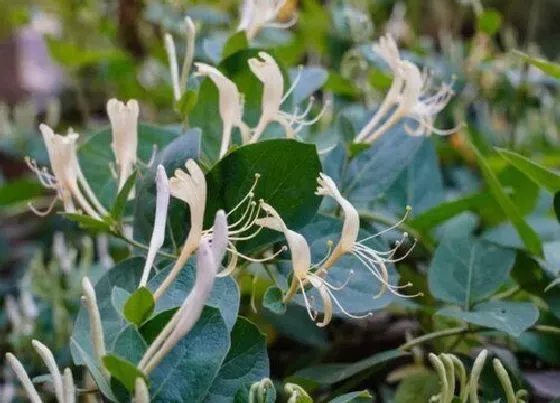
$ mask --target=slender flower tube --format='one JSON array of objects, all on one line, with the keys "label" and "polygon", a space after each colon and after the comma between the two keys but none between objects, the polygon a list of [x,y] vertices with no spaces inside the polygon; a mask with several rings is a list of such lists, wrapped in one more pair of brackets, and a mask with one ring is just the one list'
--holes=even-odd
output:
[{"label": "slender flower tube", "polygon": [[169,63],[174,97],[175,101],[178,102],[182,97],[186,89],[188,77],[194,56],[194,52],[195,36],[196,32],[194,24],[191,18],[187,16],[184,21],[185,25],[186,43],[186,48],[181,73],[179,73],[179,69],[176,52],[175,44],[173,38],[170,34],[165,34],[164,41]]},{"label": "slender flower tube", "polygon": [[90,333],[97,361],[104,375],[108,377],[109,373],[104,367],[102,359],[106,353],[104,335],[99,311],[95,291],[88,277],[83,277],[82,282],[83,296],[88,313],[90,326]]},{"label": "slender flower tube", "polygon": [[63,403],[75,403],[76,399],[75,398],[75,389],[73,377],[70,368],[66,368],[63,373],[63,382],[64,398]]},{"label": "slender flower tube", "polygon": [[263,84],[264,88],[263,93],[261,117],[256,127],[254,128],[250,143],[256,143],[268,125],[273,122],[280,124],[285,129],[287,138],[295,138],[296,133],[306,126],[310,126],[314,124],[319,120],[326,109],[327,104],[316,117],[310,120],[304,120],[311,109],[313,102],[313,98],[308,104],[303,113],[299,114],[297,109],[291,114],[281,110],[282,105],[294,90],[300,76],[296,79],[290,88],[284,94],[284,78],[278,65],[272,56],[265,52],[259,52],[258,58],[253,58],[249,60],[249,67],[255,75]]},{"label": "slender flower tube", "polygon": [[226,249],[224,247],[227,243],[227,222],[224,211],[219,211],[216,216],[212,241],[208,239],[202,239],[198,249],[196,263],[196,278],[194,286],[182,305],[148,349],[137,366],[148,375],[175,346],[192,328],[200,316],[203,308],[209,296],[222,259]]},{"label": "slender flower tube", "polygon": [[146,383],[143,378],[137,378],[135,382],[135,403],[149,403],[150,399],[148,389]]},{"label": "slender flower tube", "polygon": [[36,352],[38,353],[46,367],[48,368],[53,384],[56,398],[61,402],[64,402],[64,390],[62,376],[51,351],[43,344],[37,340],[33,340],[32,345]]},{"label": "slender flower tube", "polygon": [[18,378],[22,384],[27,395],[31,403],[43,403],[37,392],[31,380],[27,374],[23,366],[19,360],[11,353],[6,353],[6,359]]},{"label": "slender flower tube", "polygon": [[133,99],[125,103],[116,99],[110,99],[107,103],[107,113],[111,124],[112,132],[112,146],[116,159],[119,170],[119,190],[121,190],[129,176],[131,175],[137,158],[138,132],[137,128],[138,124],[139,107],[137,101]]},{"label": "slender flower tube", "polygon": [[430,76],[421,73],[417,66],[411,62],[401,59],[397,45],[391,35],[388,34],[380,38],[379,43],[373,47],[376,52],[382,56],[394,74],[393,82],[385,98],[372,118],[360,132],[354,142],[371,144],[403,119],[408,118],[416,122],[417,126],[413,129],[407,124],[404,129],[410,136],[428,136],[432,134],[445,135],[456,132],[460,126],[449,130],[442,130],[434,127],[434,121],[438,113],[442,111],[454,95],[451,84],[444,84],[439,88],[433,90]]},{"label": "slender flower tube", "polygon": [[387,263],[395,262],[403,259],[407,257],[413,247],[409,249],[405,255],[399,259],[393,259],[394,255],[400,246],[408,236],[407,232],[403,235],[403,239],[397,242],[396,247],[387,251],[378,251],[367,245],[367,241],[391,230],[398,227],[401,223],[407,219],[410,208],[408,208],[404,217],[394,225],[389,228],[362,240],[358,240],[360,225],[359,214],[352,204],[342,196],[333,180],[329,176],[322,173],[317,179],[318,186],[315,194],[332,197],[340,205],[344,213],[344,220],[342,232],[339,242],[323,265],[318,273],[320,275],[324,274],[332,265],[336,261],[345,254],[351,254],[359,260],[381,284],[380,292],[374,298],[381,296],[387,290],[396,295],[404,297],[412,297],[420,295],[418,294],[410,296],[399,293],[399,289],[410,287],[411,283],[400,286],[390,284]]},{"label": "slender flower tube", "polygon": [[185,163],[186,172],[177,168],[173,177],[169,179],[169,188],[171,195],[185,202],[189,205],[191,224],[189,234],[185,242],[180,255],[170,272],[163,282],[153,295],[156,301],[172,283],[191,255],[198,247],[202,235],[204,214],[206,201],[207,189],[206,181],[203,172],[197,164],[190,159]]},{"label": "slender flower tube", "polygon": [[238,27],[238,31],[245,31],[248,39],[250,40],[254,38],[262,28],[267,27],[287,28],[293,26],[297,21],[297,15],[288,21],[283,23],[275,22],[280,11],[284,6],[287,0],[245,0],[240,11],[240,22]]},{"label": "slender flower tube", "polygon": [[472,368],[470,377],[469,382],[469,395],[471,403],[479,403],[478,394],[478,384],[480,376],[484,366],[484,364],[488,355],[488,350],[482,350],[476,358]]},{"label": "slender flower tube", "polygon": [[[87,182],[80,168],[77,155],[77,141],[79,136],[71,131],[67,136],[62,136],[54,133],[52,129],[46,125],[42,124],[40,128],[49,157],[53,174],[49,173],[46,168],[39,168],[34,160],[26,157],[26,163],[37,176],[44,187],[57,191],[57,195],[62,201],[66,212],[75,212],[73,198],[77,201],[79,206],[89,215],[93,218],[99,219],[99,217],[107,214],[107,210],[100,203]],[[46,212],[40,212],[34,211],[41,215],[48,214],[55,202]],[[82,193],[82,188],[85,193]]]},{"label": "slender flower tube", "polygon": [[168,180],[164,167],[158,164],[156,174],[156,188],[157,192],[156,197],[156,208],[153,231],[145,264],[139,286],[140,287],[146,286],[150,271],[152,267],[157,252],[163,245],[165,237],[165,232],[168,206],[170,195]]},{"label": "slender flower tube", "polygon": [[219,111],[222,121],[223,128],[222,135],[222,141],[220,151],[220,158],[226,154],[231,142],[231,133],[234,127],[238,127],[241,133],[242,139],[245,144],[249,141],[250,133],[250,128],[242,121],[243,113],[243,99],[238,90],[236,84],[227,78],[217,69],[205,63],[195,63],[196,71],[195,75],[207,77],[215,84],[219,92]]}]

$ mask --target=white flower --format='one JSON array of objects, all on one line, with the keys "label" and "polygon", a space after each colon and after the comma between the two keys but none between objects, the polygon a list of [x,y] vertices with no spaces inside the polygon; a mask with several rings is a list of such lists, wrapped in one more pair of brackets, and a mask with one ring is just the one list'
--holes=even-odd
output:
[{"label": "white flower", "polygon": [[175,346],[192,328],[201,315],[204,306],[212,290],[213,284],[225,251],[225,246],[227,242],[227,220],[224,212],[218,211],[214,224],[214,236],[212,240],[201,239],[196,258],[196,278],[193,288],[179,309],[150,346],[137,366],[148,375]]},{"label": "white flower", "polygon": [[135,390],[134,388],[135,396],[135,403],[149,403],[150,401],[149,392],[146,383],[142,377],[138,377],[135,382]]},{"label": "white flower", "polygon": [[[87,182],[80,168],[77,153],[77,141],[79,136],[71,131],[67,136],[62,136],[54,133],[52,129],[46,125],[42,124],[40,128],[49,157],[53,174],[49,173],[46,168],[39,168],[34,160],[26,158],[26,162],[30,168],[38,177],[41,183],[47,188],[55,190],[58,197],[63,201],[65,212],[75,212],[73,198],[77,201],[79,206],[89,215],[93,218],[99,219],[99,217],[108,214],[100,203]],[[48,214],[54,204],[54,200],[52,206],[45,212],[34,211],[41,215]],[[85,191],[85,195],[81,192]]]},{"label": "white flower", "polygon": [[286,2],[286,0],[244,0],[243,4],[240,11],[240,22],[238,27],[238,31],[245,31],[248,39],[253,39],[260,30],[265,27],[271,27],[286,28],[295,24],[297,20],[297,16],[295,16],[290,20],[284,23],[275,22],[281,9],[282,9]]},{"label": "white flower", "polygon": [[156,174],[156,207],[153,230],[148,252],[139,286],[140,287],[146,286],[150,271],[153,265],[157,252],[163,245],[164,241],[168,207],[170,195],[168,180],[164,167],[158,164]]},{"label": "white flower", "polygon": [[137,155],[138,135],[137,131],[139,110],[138,102],[132,99],[125,103],[116,99],[110,99],[107,103],[107,113],[111,124],[112,132],[112,146],[119,169],[119,191],[123,187],[126,181],[131,174],[136,161]]},{"label": "white flower", "polygon": [[359,230],[359,213],[352,204],[341,195],[332,178],[325,174],[321,174],[317,179],[318,185],[316,194],[332,197],[341,207],[344,213],[344,220],[342,232],[339,242],[330,255],[319,270],[319,274],[324,273],[343,255],[347,253],[351,254],[359,260],[381,284],[380,292],[374,298],[381,296],[387,289],[391,292],[396,295],[407,297],[413,297],[418,295],[410,296],[400,294],[398,290],[412,286],[410,283],[402,286],[394,285],[390,284],[387,263],[399,261],[407,257],[414,247],[410,248],[404,256],[398,259],[394,259],[394,255],[400,246],[407,238],[408,234],[404,232],[403,239],[397,242],[395,247],[387,251],[378,251],[367,245],[367,241],[377,237],[391,230],[396,228],[407,219],[410,209],[408,206],[405,216],[399,221],[391,227],[362,240],[358,240]]},{"label": "white flower", "polygon": [[[324,107],[319,114],[314,118],[310,120],[304,120],[311,109],[313,103],[313,99],[309,102],[307,107],[299,116],[297,107],[294,113],[290,114],[281,110],[281,106],[293,91],[299,80],[300,74],[296,79],[290,88],[284,94],[284,78],[278,65],[272,56],[265,52],[259,52],[259,58],[253,58],[248,61],[251,70],[262,83],[264,87],[263,92],[261,116],[252,136],[250,142],[255,143],[260,137],[268,125],[273,122],[279,123],[285,130],[287,138],[294,138],[296,133],[306,126],[312,125],[320,119],[325,109]],[[295,129],[292,125],[296,125]]]},{"label": "white flower", "polygon": [[185,32],[187,41],[183,63],[180,75],[175,46],[173,38],[170,34],[165,34],[164,41],[170,67],[171,78],[173,90],[174,98],[176,102],[181,99],[185,91],[187,85],[188,77],[194,56],[194,47],[196,30],[193,22],[191,18],[187,16],[184,21],[185,25]]},{"label": "white flower", "polygon": [[95,290],[92,285],[88,277],[84,277],[82,280],[82,285],[83,299],[88,313],[90,328],[90,334],[94,352],[98,363],[104,375],[108,378],[110,373],[104,368],[103,359],[106,353],[104,334]]},{"label": "white flower", "polygon": [[220,157],[226,154],[231,142],[231,132],[234,127],[239,127],[242,137],[244,143],[248,143],[250,134],[247,125],[242,121],[243,113],[243,99],[238,90],[236,84],[227,78],[217,69],[205,63],[194,63],[197,70],[196,75],[208,77],[217,86],[219,93],[219,112],[222,119],[223,128],[222,137],[222,141],[220,151]]},{"label": "white flower", "polygon": [[31,380],[27,374],[23,366],[19,360],[11,353],[6,353],[6,359],[9,364],[22,384],[27,395],[31,403],[43,403],[37,392]]},{"label": "white flower", "polygon": [[36,352],[38,353],[46,367],[48,368],[53,384],[55,395],[59,402],[64,402],[64,390],[62,376],[51,351],[43,344],[37,340],[33,340],[32,345]]},{"label": "white flower", "polygon": [[[319,291],[323,306],[323,319],[315,324],[320,327],[326,326],[332,320],[333,306],[333,302],[337,305],[341,312],[350,317],[355,318],[361,318],[370,315],[368,314],[360,316],[354,315],[346,311],[340,303],[333,292],[345,288],[347,281],[340,286],[334,286],[329,283],[320,275],[315,270],[322,264],[314,265],[311,264],[311,252],[307,242],[301,234],[287,228],[286,224],[273,207],[263,202],[263,208],[270,216],[257,220],[258,224],[266,228],[274,230],[279,232],[283,232],[288,244],[291,254],[293,270],[294,274],[291,287],[287,295],[300,288],[308,314],[312,320],[316,321],[317,317],[317,313],[313,306],[313,302],[307,295],[305,285],[310,284]],[[354,273],[350,271],[348,281]]]},{"label": "white flower", "polygon": [[433,90],[430,77],[426,74],[422,74],[414,63],[401,59],[397,46],[390,34],[380,38],[379,43],[374,46],[374,50],[381,55],[391,69],[394,75],[392,84],[385,98],[372,118],[355,139],[355,143],[366,143],[370,144],[380,137],[401,120],[406,118],[410,118],[417,122],[418,126],[414,129],[406,124],[405,128],[408,134],[414,136],[428,136],[432,134],[445,135],[454,133],[459,127],[448,130],[437,129],[433,125],[437,114],[443,110],[453,96],[452,84],[444,84],[438,89]]}]

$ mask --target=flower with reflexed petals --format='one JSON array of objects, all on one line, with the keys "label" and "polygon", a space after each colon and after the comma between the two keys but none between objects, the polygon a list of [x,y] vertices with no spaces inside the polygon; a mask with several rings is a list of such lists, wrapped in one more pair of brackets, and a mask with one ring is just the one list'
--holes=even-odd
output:
[{"label": "flower with reflexed petals", "polygon": [[284,7],[286,0],[244,0],[241,10],[240,22],[238,27],[238,31],[245,31],[248,39],[252,39],[262,28],[266,27],[287,28],[295,24],[297,20],[297,16],[295,16],[290,20],[284,23],[276,22],[280,10]]}]

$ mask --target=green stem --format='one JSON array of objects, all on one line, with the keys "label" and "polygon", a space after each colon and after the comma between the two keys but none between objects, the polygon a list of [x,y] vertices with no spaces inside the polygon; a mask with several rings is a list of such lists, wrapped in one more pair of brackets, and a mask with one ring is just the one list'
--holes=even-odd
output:
[{"label": "green stem", "polygon": [[[149,247],[148,246],[141,243],[132,239],[130,239],[125,236],[121,234],[116,233],[112,233],[114,236],[122,240],[135,247],[148,251]],[[172,259],[176,259],[177,257],[176,255],[165,252],[160,250],[157,253],[162,256],[165,257]]]},{"label": "green stem", "polygon": [[456,328],[451,328],[440,331],[435,332],[426,334],[422,336],[416,338],[406,343],[399,347],[400,350],[407,350],[414,346],[433,340],[438,338],[465,334],[471,331],[465,327],[454,327]]}]

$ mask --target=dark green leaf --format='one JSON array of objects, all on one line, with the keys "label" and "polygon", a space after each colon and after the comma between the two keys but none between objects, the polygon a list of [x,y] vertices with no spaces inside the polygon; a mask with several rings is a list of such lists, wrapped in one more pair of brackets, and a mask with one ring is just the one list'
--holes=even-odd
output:
[{"label": "dark green leaf", "polygon": [[136,172],[133,172],[126,181],[122,189],[118,194],[110,213],[111,217],[117,221],[119,221],[124,213],[129,196],[136,182]]},{"label": "dark green leaf", "polygon": [[142,378],[147,381],[146,376],[138,369],[137,369],[135,364],[125,359],[114,354],[108,354],[103,357],[103,362],[106,369],[112,374],[110,375],[120,381],[130,393],[134,390],[136,378]]},{"label": "dark green leaf", "polygon": [[0,185],[0,206],[7,206],[13,204],[31,200],[36,197],[41,196],[44,192],[44,188],[41,184],[34,180],[26,179],[20,179],[4,184]]},{"label": "dark green leaf", "polygon": [[282,302],[283,295],[282,290],[277,287],[271,286],[266,291],[263,300],[263,306],[270,311],[276,314],[281,315],[285,314],[286,310],[286,304]]},{"label": "dark green leaf", "polygon": [[[307,224],[314,217],[322,198],[315,195],[316,179],[321,171],[322,167],[314,146],[292,140],[276,139],[243,146],[223,158],[207,175],[208,197],[205,215],[205,226],[210,227],[219,208],[229,212],[242,200],[254,183],[256,174],[260,175],[259,181],[254,193],[254,200],[263,200],[274,207],[290,229],[297,230]],[[264,231],[255,238],[247,242],[239,243],[238,247],[245,251],[261,247],[280,237],[277,232]],[[241,210],[230,217],[233,222],[239,217]]]},{"label": "dark green leaf", "polygon": [[496,329],[517,337],[531,326],[536,323],[539,316],[539,310],[533,303],[525,303],[505,301],[491,301],[477,305],[469,312],[465,312],[453,307],[444,308],[436,313],[440,315],[452,317],[477,325]]},{"label": "dark green leaf", "polygon": [[508,150],[497,148],[498,153],[511,164],[526,175],[532,180],[552,193],[560,192],[560,175],[559,175],[543,166],[536,163],[521,155]]},{"label": "dark green leaf", "polygon": [[231,402],[232,398],[236,393],[244,384],[256,382],[261,379],[269,376],[269,366],[264,335],[260,333],[256,326],[244,318],[240,317],[233,328],[231,335],[231,346],[218,374],[215,378],[204,402],[209,403]]},{"label": "dark green leaf", "polygon": [[396,350],[389,350],[372,356],[357,362],[345,364],[341,363],[323,364],[303,369],[296,372],[294,376],[296,378],[315,382],[324,385],[333,384],[350,378],[366,370],[375,370],[380,368],[389,362],[401,357],[408,355],[408,353]]},{"label": "dark green leaf", "polygon": [[491,243],[467,237],[447,238],[443,240],[436,250],[428,274],[429,287],[432,295],[443,301],[460,305],[468,309],[472,304],[493,294],[507,279],[515,261],[515,252],[511,250],[500,248]]},{"label": "dark green leaf", "polygon": [[493,173],[486,160],[473,145],[472,149],[482,172],[483,177],[497,201],[516,229],[524,243],[527,249],[534,253],[535,255],[542,256],[542,245],[538,236],[526,222],[517,209],[514,203],[506,195],[494,173]]},{"label": "dark green leaf", "polygon": [[156,315],[149,320],[144,323],[139,329],[139,331],[146,342],[150,344],[155,340],[157,336],[165,326],[168,323],[179,308],[173,308],[162,312]]},{"label": "dark green leaf", "polygon": [[493,35],[498,32],[501,26],[502,22],[502,18],[501,14],[497,11],[493,9],[485,9],[478,17],[477,26],[478,24],[478,30],[483,32],[489,35]]},{"label": "dark green leaf", "polygon": [[124,314],[126,319],[130,322],[138,326],[144,322],[153,312],[155,304],[154,298],[151,292],[145,287],[140,287],[129,297],[124,307]]},{"label": "dark green leaf", "polygon": [[557,192],[554,196],[554,201],[553,203],[554,207],[554,211],[557,219],[560,221],[560,192]]},{"label": "dark green leaf", "polygon": [[530,331],[522,334],[517,338],[517,342],[524,348],[534,354],[542,360],[553,365],[560,365],[560,349],[558,348],[560,341],[560,335],[551,333],[543,333]]},{"label": "dark green leaf", "polygon": [[239,31],[231,36],[226,43],[222,51],[222,58],[225,59],[237,52],[247,49],[249,45],[245,31]]}]

